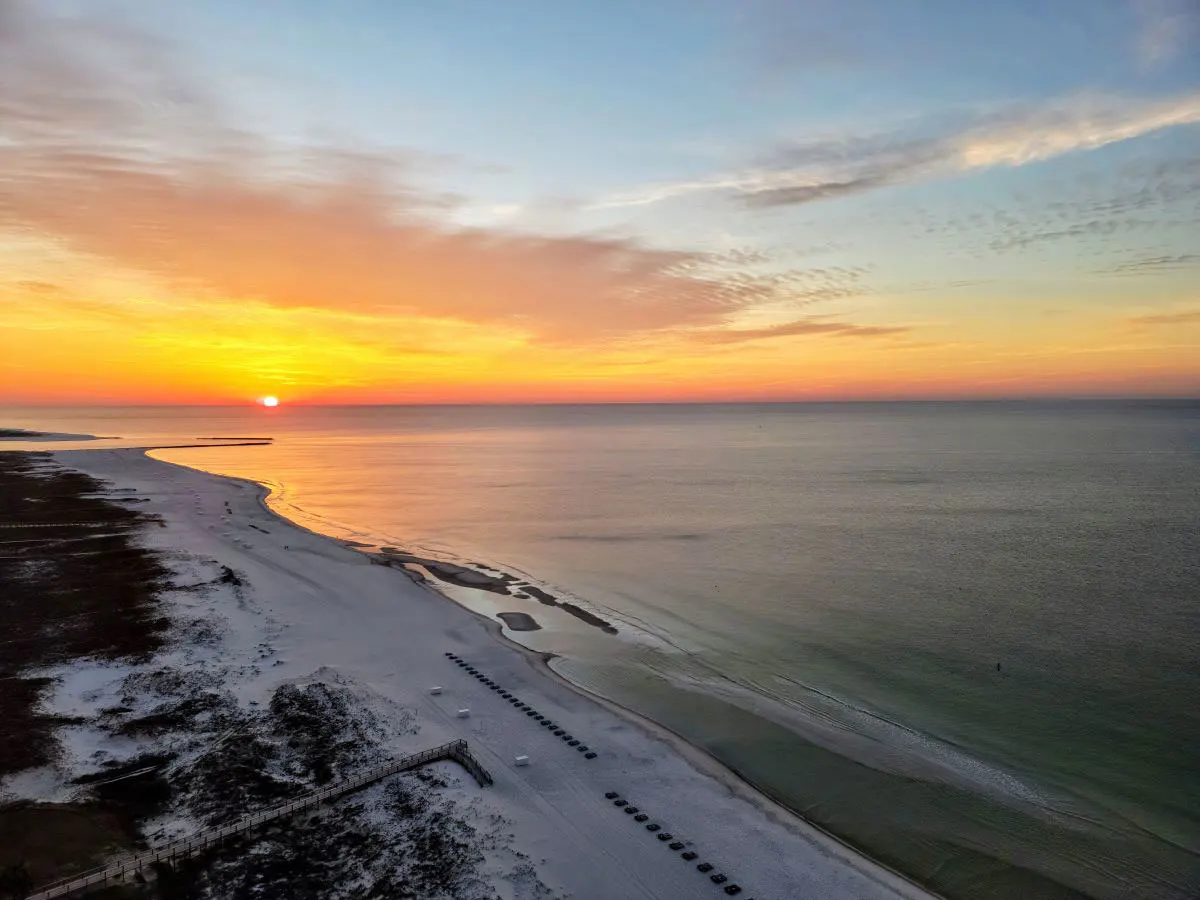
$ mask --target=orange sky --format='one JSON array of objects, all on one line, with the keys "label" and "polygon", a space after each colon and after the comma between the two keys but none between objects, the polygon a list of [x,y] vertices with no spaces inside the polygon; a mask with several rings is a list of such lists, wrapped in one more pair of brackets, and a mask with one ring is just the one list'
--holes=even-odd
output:
[{"label": "orange sky", "polygon": [[[926,163],[898,162],[868,139],[840,139],[838,153],[790,147],[791,169],[758,169],[610,190],[625,169],[598,170],[569,184],[570,198],[530,184],[537,173],[519,159],[481,160],[461,148],[378,148],[363,137],[297,138],[259,124],[213,87],[215,76],[175,62],[175,38],[84,18],[65,24],[24,0],[0,24],[0,403],[242,403],[270,393],[289,403],[626,401],[1076,395],[1195,395],[1200,389],[1200,220],[1186,201],[1200,185],[1189,142],[1151,141],[1146,135],[1196,135],[1200,92],[1148,100],[1065,101],[920,137]],[[274,73],[260,89],[303,107],[298,88]],[[615,158],[632,152],[611,134],[574,147],[578,159],[595,157],[595,140],[608,140]],[[888,178],[862,175],[887,165]]]},{"label": "orange sky", "polygon": [[1028,332],[985,318],[973,323],[928,321],[917,331],[866,337],[830,333],[744,342],[713,342],[685,332],[602,343],[539,343],[518,325],[311,306],[280,307],[258,300],[242,300],[151,286],[136,278],[112,278],[106,273],[70,286],[30,280],[0,285],[0,321],[5,343],[0,376],[10,403],[242,403],[270,393],[289,403],[499,402],[786,399],[841,397],[1092,395],[1186,395],[1196,391],[1198,316],[1182,313],[1176,321],[1096,316],[1086,329],[1074,317],[1044,319]]}]

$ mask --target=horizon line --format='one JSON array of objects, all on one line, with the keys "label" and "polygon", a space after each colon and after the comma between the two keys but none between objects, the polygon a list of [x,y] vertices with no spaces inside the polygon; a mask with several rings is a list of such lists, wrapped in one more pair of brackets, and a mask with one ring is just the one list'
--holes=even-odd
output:
[{"label": "horizon line", "polygon": [[273,412],[291,408],[313,409],[319,408],[446,407],[493,407],[638,406],[841,405],[898,404],[958,404],[1051,403],[1156,402],[1191,403],[1200,402],[1200,395],[1165,395],[1016,395],[1009,397],[915,397],[795,399],[681,400],[489,401],[424,402],[420,401],[344,403],[282,402],[276,407],[266,408],[256,401],[203,403],[121,402],[18,402],[0,404],[3,409],[89,408],[158,408],[235,409],[258,408]]}]

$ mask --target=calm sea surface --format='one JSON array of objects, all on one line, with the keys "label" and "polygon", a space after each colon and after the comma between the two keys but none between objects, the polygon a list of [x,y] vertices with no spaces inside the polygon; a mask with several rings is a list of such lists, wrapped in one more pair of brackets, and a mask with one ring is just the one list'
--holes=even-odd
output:
[{"label": "calm sea surface", "polygon": [[274,436],[275,446],[161,451],[163,459],[272,484],[280,512],[336,536],[484,563],[527,576],[613,621],[620,633],[612,637],[531,599],[468,600],[483,611],[528,611],[546,627],[519,639],[563,655],[555,666],[568,677],[643,712],[698,743],[774,797],[875,856],[956,898],[1196,898],[1200,882],[1200,402],[1124,403],[732,405],[708,406],[0,410],[0,424],[177,442],[207,436]]}]

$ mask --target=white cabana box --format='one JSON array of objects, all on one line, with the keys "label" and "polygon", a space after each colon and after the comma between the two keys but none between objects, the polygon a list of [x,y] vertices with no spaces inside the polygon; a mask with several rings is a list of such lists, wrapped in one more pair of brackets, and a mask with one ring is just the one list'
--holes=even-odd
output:
[{"label": "white cabana box", "polygon": [[519,755],[514,758],[514,766],[527,766],[529,763],[529,757],[526,755]]},{"label": "white cabana box", "polygon": [[470,712],[469,708],[465,708],[457,710],[457,718],[465,718],[469,717]]},{"label": "white cabana box", "polygon": [[429,690],[430,695],[440,695],[443,690],[442,686],[432,686]]}]

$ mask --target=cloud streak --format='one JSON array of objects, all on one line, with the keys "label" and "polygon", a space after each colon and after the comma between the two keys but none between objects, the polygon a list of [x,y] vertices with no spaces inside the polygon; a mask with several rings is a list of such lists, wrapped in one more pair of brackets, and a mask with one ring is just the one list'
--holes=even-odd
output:
[{"label": "cloud streak", "polygon": [[1200,35],[1200,3],[1195,0],[1129,0],[1140,27],[1135,38],[1135,55],[1144,66],[1157,67],[1176,59],[1194,44]]},{"label": "cloud streak", "polygon": [[1144,315],[1127,319],[1128,323],[1136,327],[1158,327],[1200,323],[1200,309],[1195,310],[1185,310],[1177,312]]},{"label": "cloud streak", "polygon": [[893,336],[909,332],[911,328],[907,326],[871,326],[831,320],[819,317],[807,317],[778,325],[751,329],[732,329],[699,332],[695,334],[696,339],[708,343],[726,344],[794,336],[829,336],[843,338],[871,338]]},{"label": "cloud streak", "polygon": [[1200,123],[1200,91],[1169,98],[1152,100],[1096,95],[1079,96],[1044,104],[1016,106],[1003,112],[953,124],[927,123],[905,132],[802,141],[774,148],[760,164],[739,172],[686,181],[657,184],[609,196],[594,204],[595,208],[638,207],[694,195],[720,194],[759,208],[808,204],[903,184],[955,177],[996,168],[1023,166],[1132,139],[1176,127]]},{"label": "cloud streak", "polygon": [[1140,276],[1191,269],[1200,269],[1200,253],[1187,253],[1185,254],[1163,254],[1145,257],[1120,264],[1107,270],[1111,274],[1127,276]]}]

